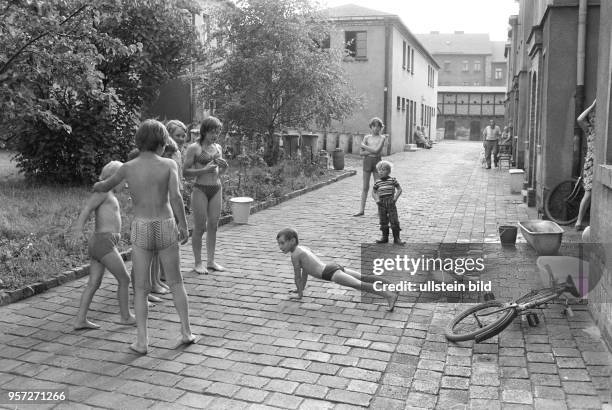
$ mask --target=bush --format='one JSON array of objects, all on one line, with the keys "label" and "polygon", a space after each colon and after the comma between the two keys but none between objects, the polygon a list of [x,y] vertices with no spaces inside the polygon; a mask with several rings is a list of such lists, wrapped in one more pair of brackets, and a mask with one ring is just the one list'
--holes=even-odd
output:
[{"label": "bush", "polygon": [[34,117],[28,127],[24,127],[15,147],[18,152],[16,159],[17,165],[27,178],[43,182],[70,184],[90,183],[97,180],[101,168],[111,160],[126,160],[129,152],[133,146],[132,137],[137,125],[136,114],[127,110],[118,98],[93,93],[83,99],[70,94],[56,97],[63,98],[62,104],[66,106],[61,120],[72,128],[58,127],[44,116]]}]

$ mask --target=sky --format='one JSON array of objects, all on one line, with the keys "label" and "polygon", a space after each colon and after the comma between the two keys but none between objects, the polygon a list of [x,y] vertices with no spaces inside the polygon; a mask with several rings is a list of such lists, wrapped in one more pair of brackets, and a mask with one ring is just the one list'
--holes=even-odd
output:
[{"label": "sky", "polygon": [[351,4],[399,15],[401,19],[413,34],[428,33],[432,31],[439,31],[443,33],[451,33],[455,31],[463,31],[467,33],[488,33],[492,41],[507,41],[509,15],[518,14],[518,3],[514,0],[319,0],[324,4],[333,7],[347,4]]}]

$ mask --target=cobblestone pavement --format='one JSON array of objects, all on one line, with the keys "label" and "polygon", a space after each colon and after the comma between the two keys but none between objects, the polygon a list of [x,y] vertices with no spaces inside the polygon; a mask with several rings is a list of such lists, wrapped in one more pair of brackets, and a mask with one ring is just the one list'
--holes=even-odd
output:
[{"label": "cobblestone pavement", "polygon": [[[393,314],[388,312],[382,300],[367,298],[332,283],[310,279],[303,302],[289,301],[287,292],[294,287],[290,258],[279,251],[274,237],[281,228],[293,225],[300,234],[300,241],[328,260],[359,269],[361,242],[369,243],[379,235],[374,204],[369,199],[365,217],[351,217],[358,207],[361,178],[360,174],[250,216],[248,225],[225,225],[219,229],[217,261],[227,267],[227,272],[198,277],[190,270],[193,264],[190,246],[182,247],[182,266],[188,291],[194,332],[203,337],[198,344],[176,349],[179,325],[170,297],[150,310],[150,352],[146,357],[130,353],[128,346],[134,339],[136,329],[115,324],[118,317],[114,280],[108,275],[93,302],[90,318],[102,325],[102,329],[77,332],[70,330],[85,279],[75,281],[15,304],[0,307],[0,390],[47,389],[68,389],[69,400],[55,408],[97,407],[114,408],[277,408],[291,409],[371,407],[377,409],[432,408],[534,408],[538,409],[601,408],[609,396],[610,357],[585,306],[576,306],[574,318],[563,317],[559,305],[546,308],[539,327],[529,327],[518,319],[500,335],[484,343],[448,343],[443,335],[447,321],[466,304],[451,304],[439,299],[427,302],[402,295]],[[398,153],[389,158],[396,164],[393,172],[405,190],[398,203],[403,238],[413,245],[421,243],[457,243],[486,258],[500,300],[541,284],[535,268],[535,254],[521,239],[514,248],[499,247],[497,225],[533,217],[533,210],[524,206],[520,195],[509,195],[509,173],[481,168],[477,162],[480,143],[447,141],[437,144],[432,150]],[[347,164],[358,164],[356,158],[347,158]]]}]

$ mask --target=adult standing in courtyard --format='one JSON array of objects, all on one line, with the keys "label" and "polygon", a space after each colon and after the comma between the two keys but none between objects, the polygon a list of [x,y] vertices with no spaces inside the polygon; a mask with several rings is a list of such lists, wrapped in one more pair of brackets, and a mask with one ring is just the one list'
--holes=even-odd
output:
[{"label": "adult standing in courtyard", "polygon": [[[222,206],[222,188],[220,178],[220,173],[225,172],[228,166],[227,162],[222,157],[222,147],[216,142],[222,128],[222,122],[215,117],[211,116],[203,121],[200,128],[200,139],[188,147],[186,152],[183,173],[186,178],[195,177],[191,201],[193,220],[192,246],[195,262],[194,270],[200,274],[208,274],[208,270],[225,271],[223,267],[215,262],[216,234]],[[205,231],[206,233],[207,269],[203,265],[201,256],[202,248],[202,238]]]},{"label": "adult standing in courtyard", "polygon": [[494,159],[495,168],[498,166],[497,157],[498,142],[501,135],[501,131],[499,127],[495,124],[495,120],[491,119],[488,126],[484,130],[482,134],[483,136],[483,145],[485,152],[485,157],[487,166],[486,169],[491,169],[491,155]]}]

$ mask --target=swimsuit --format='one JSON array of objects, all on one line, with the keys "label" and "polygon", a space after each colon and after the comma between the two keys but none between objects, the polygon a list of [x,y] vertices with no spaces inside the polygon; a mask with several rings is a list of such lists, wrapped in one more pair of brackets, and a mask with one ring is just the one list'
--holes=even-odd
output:
[{"label": "swimsuit", "polygon": [[[206,197],[209,202],[217,193],[221,189],[221,185],[217,184],[211,185],[206,185],[195,183],[193,186],[201,191]],[[213,144],[216,152],[212,155],[208,154],[203,148],[200,154],[195,158],[195,162],[205,165],[218,158],[220,158],[220,154],[217,146]]]},{"label": "swimsuit", "polygon": [[120,233],[102,232],[94,232],[90,238],[88,244],[88,253],[91,258],[100,262],[104,256],[114,251],[119,243],[120,239]]},{"label": "swimsuit", "polygon": [[376,164],[382,160],[382,157],[379,155],[368,155],[364,157],[363,164],[363,171],[368,172],[376,172]]},{"label": "swimsuit", "polygon": [[222,185],[209,185],[197,184],[197,183],[193,185],[193,186],[201,191],[206,197],[209,202],[220,190]]},{"label": "swimsuit", "polygon": [[209,154],[205,151],[203,147],[201,153],[195,158],[195,162],[200,164],[205,165],[218,158],[220,158],[220,154],[218,149],[217,149],[216,145],[213,144],[213,148],[214,147],[216,152],[213,155]]},{"label": "swimsuit", "polygon": [[178,231],[174,217],[163,219],[162,218],[154,219],[135,218],[131,225],[131,239],[132,245],[148,251],[157,251],[162,250],[178,242]]},{"label": "swimsuit", "polygon": [[324,280],[331,281],[334,273],[339,270],[344,272],[344,267],[338,264],[335,263],[326,264],[322,272],[321,278]]}]

